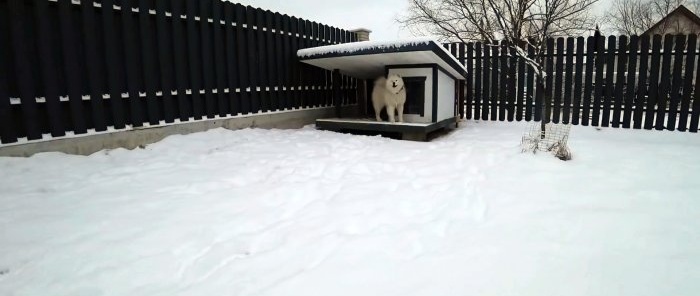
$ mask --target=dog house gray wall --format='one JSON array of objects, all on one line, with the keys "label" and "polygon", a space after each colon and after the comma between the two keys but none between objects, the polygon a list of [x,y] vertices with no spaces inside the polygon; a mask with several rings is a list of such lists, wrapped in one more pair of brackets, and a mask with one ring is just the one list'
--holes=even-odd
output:
[{"label": "dog house gray wall", "polygon": [[438,75],[437,79],[438,91],[438,97],[439,101],[437,113],[437,122],[457,115],[456,110],[456,88],[455,86],[457,81],[453,78],[448,76],[442,71],[437,71]]}]

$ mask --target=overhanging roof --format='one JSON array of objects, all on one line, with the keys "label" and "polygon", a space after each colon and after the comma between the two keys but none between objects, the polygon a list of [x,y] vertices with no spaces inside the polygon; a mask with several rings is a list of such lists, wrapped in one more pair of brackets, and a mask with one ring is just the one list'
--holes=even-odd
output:
[{"label": "overhanging roof", "polygon": [[328,70],[338,69],[343,74],[362,79],[372,79],[385,74],[385,66],[392,65],[414,65],[437,64],[458,79],[465,79],[467,70],[445,49],[432,39],[423,38],[394,41],[367,41],[333,45],[302,49],[297,52],[300,61],[309,64]]}]

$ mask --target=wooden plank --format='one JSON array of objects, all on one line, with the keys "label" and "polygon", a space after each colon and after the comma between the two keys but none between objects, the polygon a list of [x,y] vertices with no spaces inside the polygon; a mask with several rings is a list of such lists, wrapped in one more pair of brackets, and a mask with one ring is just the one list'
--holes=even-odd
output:
[{"label": "wooden plank", "polygon": [[656,98],[656,103],[657,103],[655,127],[656,130],[662,130],[665,128],[664,124],[666,113],[667,102],[669,101],[669,93],[671,89],[671,68],[671,64],[675,35],[665,35],[662,59],[662,67],[658,77],[662,78],[659,81],[659,94]]},{"label": "wooden plank", "polygon": [[341,116],[341,112],[342,100],[340,92],[340,81],[341,77],[339,70],[338,71],[337,69],[333,71],[333,97],[335,109],[336,117],[340,118]]},{"label": "wooden plank", "polygon": [[260,95],[258,90],[259,86],[258,67],[260,64],[258,48],[258,38],[255,26],[256,22],[255,17],[256,13],[256,9],[250,6],[246,6],[246,22],[247,26],[246,30],[247,36],[247,50],[249,65],[248,69],[249,81],[249,85],[242,86],[250,89],[249,96],[250,94],[250,112],[255,113],[259,112],[261,109]]},{"label": "wooden plank", "polygon": [[[351,91],[350,77],[346,75],[345,76],[345,86],[346,90],[345,92],[347,96],[347,104],[351,104],[351,99],[350,95]],[[345,43],[348,43],[349,41],[349,32],[345,30],[342,31],[346,33],[345,34],[346,38],[342,41]]]},{"label": "wooden plank", "polygon": [[633,129],[641,129],[643,122],[644,108],[646,101],[647,91],[648,61],[650,45],[650,35],[643,35],[639,37],[640,42],[639,71],[637,87],[637,91],[634,103],[634,112]]},{"label": "wooden plank", "polygon": [[481,102],[484,97],[482,93],[482,77],[486,79],[484,68],[482,66],[485,59],[484,59],[482,55],[483,45],[481,42],[476,42],[474,46],[475,53],[474,62],[475,65],[473,75],[475,80],[474,85],[474,113],[473,118],[478,120],[482,113],[482,106]]},{"label": "wooden plank", "polygon": [[483,65],[483,85],[482,108],[482,120],[488,120],[489,116],[490,101],[491,97],[491,71],[493,67],[492,63],[491,54],[491,47],[494,45],[484,43],[483,50],[484,50],[482,59]]},{"label": "wooden plank", "polygon": [[[309,76],[305,83],[309,88],[310,96],[312,99],[312,106],[322,106],[323,104],[325,92],[320,89],[322,84],[325,84],[325,74],[323,70],[316,67],[309,66],[306,70]],[[319,28],[319,24],[311,21],[311,27],[306,29],[308,34],[310,34],[312,38],[306,43],[305,47],[314,47],[321,45],[315,38],[326,33],[320,32],[324,28]],[[349,77],[342,75],[343,86],[341,84],[341,89],[347,86],[346,84],[349,83]],[[349,97],[346,89],[342,95],[346,97],[349,101]],[[351,36],[347,35],[348,39]],[[349,32],[345,32],[346,35]]]},{"label": "wooden plank", "polygon": [[215,66],[216,96],[218,104],[216,108],[220,117],[226,117],[230,112],[230,105],[225,90],[227,87],[227,72],[227,61],[225,53],[225,45],[226,37],[223,32],[231,26],[229,22],[221,26],[221,21],[225,18],[222,14],[223,8],[221,0],[212,0],[212,19],[214,51],[215,62],[214,63]]},{"label": "wooden plank", "polygon": [[197,27],[198,23],[195,19],[198,6],[197,0],[186,0],[187,31],[187,37],[189,64],[190,68],[189,73],[191,92],[191,96],[193,111],[193,117],[197,120],[201,119],[204,114],[204,103],[200,92],[203,90],[202,79],[201,77],[202,69],[200,42],[201,44],[200,31]]},{"label": "wooden plank", "polygon": [[156,57],[153,30],[150,22],[149,1],[139,1],[139,23],[141,42],[141,56],[143,74],[146,97],[148,120],[150,125],[158,125],[160,116],[158,109],[158,99],[156,96],[158,76],[155,65]]},{"label": "wooden plank", "polygon": [[[343,104],[345,105],[349,104],[348,92],[347,90],[348,86],[347,81],[347,76],[345,75],[341,75],[341,85],[343,100]],[[341,43],[346,43],[346,39],[345,30],[341,29],[340,32],[340,37]]]},{"label": "wooden plank", "polygon": [[[309,80],[308,84],[309,90],[309,95],[311,98],[311,107],[316,107],[320,105],[320,94],[318,90],[319,86],[318,82],[320,74],[319,73],[319,68],[312,66],[308,68],[309,74]],[[316,38],[318,35],[318,23],[308,21],[306,29],[309,38],[308,39],[305,47],[314,47],[318,46]],[[345,77],[345,83],[349,85],[349,77]],[[347,35],[348,40],[350,35]]]},{"label": "wooden plank", "polygon": [[158,52],[158,65],[160,73],[160,91],[163,93],[161,98],[163,109],[163,118],[166,123],[173,123],[176,116],[176,103],[171,92],[175,90],[174,83],[174,68],[173,63],[174,59],[172,42],[173,38],[171,27],[167,22],[172,21],[165,16],[166,11],[172,12],[172,8],[168,7],[171,1],[163,0],[156,0],[156,29]]},{"label": "wooden plank", "polygon": [[661,64],[661,51],[662,37],[659,35],[654,35],[652,41],[649,84],[648,95],[645,106],[646,111],[644,119],[644,129],[652,129],[654,126],[655,107],[659,93],[659,71]]},{"label": "wooden plank", "polygon": [[[83,69],[80,65],[78,57],[78,39],[73,21],[75,17],[73,14],[72,4],[70,0],[62,0],[58,2],[59,8],[59,16],[64,64],[63,75],[65,76],[72,122],[72,129],[75,134],[82,134],[87,132],[87,124],[85,116],[85,110],[82,100],[83,89],[82,78],[82,74]],[[24,47],[23,41],[15,41],[15,60],[19,64],[28,64],[22,53],[27,51],[20,49],[16,47]],[[127,46],[127,54],[130,48],[134,48],[132,39],[125,38],[125,43]],[[133,24],[131,17],[122,19],[126,28],[129,24]],[[128,61],[127,66],[132,65],[135,61]],[[20,72],[20,76],[27,74]],[[129,45],[127,41],[132,41]],[[24,97],[22,103],[25,104]],[[20,71],[29,71],[25,70],[20,69]],[[34,102],[33,96],[31,101]],[[12,1],[11,4],[16,1]]]},{"label": "wooden plank", "polygon": [[597,58],[595,54],[597,46],[596,42],[597,38],[590,35],[586,40],[586,55],[585,76],[584,91],[582,101],[581,124],[584,126],[588,126],[590,123],[591,96],[593,93],[594,69],[597,64]]},{"label": "wooden plank", "polygon": [[[229,112],[227,112],[233,116],[239,115],[240,110],[240,94],[236,90],[239,86],[239,76],[238,60],[237,34],[236,26],[240,26],[240,20],[237,20],[235,14],[235,5],[230,2],[226,1],[223,2],[224,8],[224,14],[225,26],[224,30],[225,38],[225,45],[227,77],[226,86],[229,90],[227,96]],[[234,26],[234,22],[238,21],[239,23]]]},{"label": "wooden plank", "polygon": [[500,74],[498,88],[499,92],[498,99],[498,120],[503,122],[506,118],[506,114],[507,106],[506,107],[507,99],[509,94],[507,93],[508,87],[508,74],[509,70],[508,61],[508,44],[505,42],[500,42],[499,65],[498,69]]},{"label": "wooden plank", "polygon": [[671,131],[675,131],[678,108],[680,104],[680,96],[681,86],[683,83],[682,75],[683,69],[683,62],[685,53],[686,41],[686,35],[675,35],[675,48],[673,56],[672,83],[669,97],[668,114],[668,118],[666,124],[666,128]]},{"label": "wooden plank", "polygon": [[[48,111],[49,127],[50,132],[53,137],[65,136],[65,127],[63,121],[63,116],[60,104],[60,88],[58,80],[59,75],[58,70],[58,63],[54,55],[55,47],[52,41],[51,28],[48,9],[49,3],[46,1],[39,1],[34,4],[35,12],[35,18],[37,22],[37,42],[39,53],[39,58],[44,86],[47,111]],[[9,101],[9,97],[7,97],[6,79],[4,76],[9,74],[0,74],[0,92],[0,100],[7,104],[0,107],[1,110],[7,108],[5,112],[0,111],[0,116],[8,116],[3,121],[2,119],[1,124],[12,124],[10,120],[11,117]],[[3,64],[0,71],[4,73],[8,72]],[[0,51],[4,51],[5,45],[0,45]],[[0,40],[4,40],[1,36]]]},{"label": "wooden plank", "polygon": [[[326,74],[326,81],[328,85],[328,88],[326,92],[327,93],[329,105],[333,106],[333,75],[332,71],[327,71]],[[335,29],[332,27],[328,27],[328,31],[326,32],[327,38],[328,36],[327,43],[332,45],[335,39]],[[371,100],[367,100],[367,104],[371,104]],[[370,91],[372,87],[368,87],[367,90]],[[372,85],[373,82],[371,82],[367,85]]]},{"label": "wooden plank", "polygon": [[[473,70],[474,68],[474,43],[468,43],[466,47],[466,65],[468,72],[466,82],[466,88],[465,101],[463,102],[464,106],[460,106],[460,118],[472,119],[472,108],[474,101],[474,77],[476,76]],[[464,57],[465,52],[464,47],[464,43],[460,43],[460,56]]]},{"label": "wooden plank", "polygon": [[[320,68],[318,72],[319,86],[318,92],[319,100],[319,106],[326,106],[326,88],[325,90],[326,84],[326,71]],[[318,24],[318,36],[319,40],[317,42],[317,46],[325,45],[325,31],[328,27],[322,24]],[[362,110],[362,108],[359,109]]]},{"label": "wooden plank", "polygon": [[[306,98],[305,107],[314,107],[318,106],[319,97],[320,97],[317,91],[318,72],[318,68],[305,64],[302,72],[304,89],[305,95],[302,97]],[[314,36],[318,35],[317,27],[317,23],[306,20],[302,29],[306,37],[303,43],[303,48],[315,47],[317,44]],[[349,79],[346,75],[341,75],[341,84],[342,94],[345,104],[349,103],[349,98],[347,90]],[[349,38],[346,31],[341,31],[341,36],[345,43],[345,38]]]},{"label": "wooden plank", "polygon": [[568,124],[570,123],[572,96],[573,79],[574,59],[574,43],[575,39],[572,37],[568,37],[566,40],[565,64],[564,91],[562,115],[561,123]]},{"label": "wooden plank", "polygon": [[[304,63],[299,63],[299,78],[301,89],[301,100],[303,109],[313,107],[314,103],[314,99],[313,82],[314,78],[313,71],[314,71],[312,66]],[[311,38],[313,34],[311,26],[312,24],[310,20],[299,19],[299,49],[312,47]],[[345,90],[346,79],[345,75],[340,75],[340,90],[341,88],[340,96],[342,97],[343,105],[347,104],[347,93]],[[342,30],[337,32],[340,34],[339,38],[344,38]]]},{"label": "wooden plank", "polygon": [[616,77],[614,96],[613,104],[614,104],[612,120],[612,127],[619,127],[621,122],[622,103],[624,99],[625,77],[625,71],[627,68],[627,60],[628,56],[627,49],[627,36],[619,36],[619,42],[617,58]]},{"label": "wooden plank", "polygon": [[[314,78],[316,82],[314,83],[316,88],[315,92],[318,102],[318,106],[324,106],[328,105],[329,97],[329,92],[331,88],[332,78],[329,74],[329,71],[318,68],[313,67],[315,72]],[[311,46],[321,46],[326,44],[326,41],[322,41],[330,34],[329,30],[332,30],[327,26],[322,25],[314,23],[314,25],[318,25],[318,32],[316,32],[317,36],[315,36],[321,39],[313,42]],[[354,36],[353,33],[350,37]]]},{"label": "wooden plank", "polygon": [[608,38],[607,57],[605,71],[606,69],[605,82],[605,90],[604,100],[602,108],[601,121],[601,126],[608,127],[610,123],[610,117],[611,105],[614,99],[614,89],[615,67],[617,39],[616,36],[609,36]]},{"label": "wooden plank", "polygon": [[243,26],[247,26],[246,13],[246,8],[242,5],[237,3],[235,6],[236,36],[237,46],[237,60],[238,70],[236,71],[238,75],[238,93],[240,100],[239,104],[240,108],[238,113],[243,114],[247,114],[250,112],[251,104],[250,92],[246,91],[246,88],[250,86],[250,77],[247,67],[255,65],[249,65],[250,61],[248,59],[248,28]]},{"label": "wooden plank", "polygon": [[555,46],[554,39],[549,37],[546,42],[546,46],[547,50],[546,55],[546,69],[545,88],[544,99],[550,102],[540,102],[545,104],[543,109],[541,104],[538,108],[540,112],[544,111],[544,114],[542,114],[543,121],[547,123],[552,120],[552,106],[554,99],[554,92],[555,88],[553,82]]},{"label": "wooden plank", "polygon": [[[0,143],[4,144],[17,142],[17,132],[13,117],[10,100],[9,85],[8,81],[11,70],[10,71],[9,60],[12,58],[10,52],[10,46],[5,46],[4,44],[0,46]],[[0,2],[0,27],[5,27],[5,20],[9,19],[8,14],[9,10],[7,2]],[[10,34],[9,30],[4,29],[0,29],[0,40],[10,40],[8,35]]]},{"label": "wooden plank", "polygon": [[293,74],[292,65],[295,52],[292,52],[292,48],[291,21],[291,17],[287,15],[281,15],[280,26],[283,31],[280,50],[282,51],[280,54],[281,61],[279,66],[281,77],[280,83],[282,92],[281,93],[281,109],[291,109],[294,104],[294,92],[291,90]]},{"label": "wooden plank", "polygon": [[290,85],[292,90],[293,96],[293,102],[291,107],[294,109],[299,108],[302,106],[299,87],[300,87],[299,68],[299,63],[297,58],[295,54],[299,48],[298,39],[298,31],[299,21],[296,17],[292,16],[290,24],[291,40],[290,57],[289,62],[290,60],[291,78]]},{"label": "wooden plank", "polygon": [[[301,107],[303,108],[307,108],[311,106],[310,102],[311,100],[308,89],[310,81],[310,65],[303,63],[298,63],[299,68],[298,72],[299,78],[299,84],[298,84],[301,89],[300,93]],[[299,19],[298,22],[298,31],[299,35],[298,42],[298,48],[301,49],[308,47],[307,42],[306,36],[310,35],[310,32],[307,32],[307,20]],[[343,76],[341,74],[341,81]],[[341,88],[342,90],[342,83]],[[342,91],[341,94],[342,97]]]},{"label": "wooden plank", "polygon": [[498,112],[498,108],[500,84],[499,77],[500,70],[499,47],[500,43],[496,42],[491,47],[491,67],[492,65],[491,74],[491,94],[490,105],[491,109],[490,114],[490,121],[497,121]]},{"label": "wooden plank", "polygon": [[510,46],[509,51],[509,66],[507,88],[508,86],[507,105],[507,121],[513,121],[516,110],[516,100],[517,78],[516,74],[517,68],[517,62],[515,48]]},{"label": "wooden plank", "polygon": [[[321,81],[321,88],[320,92],[321,100],[321,106],[328,106],[328,92],[329,78],[328,71],[324,70],[321,70],[321,77],[319,78]],[[319,37],[320,39],[318,45],[320,46],[327,45],[326,39],[328,34],[329,27],[323,24],[319,24]],[[364,112],[364,106],[360,106],[360,112]],[[364,80],[360,80],[361,83]],[[367,101],[364,102],[367,103]]]},{"label": "wooden plank", "polygon": [[[347,84],[349,99],[348,104],[354,104],[355,102],[355,95],[356,89],[353,84],[353,80],[355,79],[350,76],[347,76],[348,86]],[[355,34],[349,31],[346,31],[347,36],[346,41],[346,43],[352,42],[352,35],[354,35]]]},{"label": "wooden plank", "polygon": [[172,0],[171,3],[172,15],[177,16],[171,20],[172,30],[173,33],[172,38],[173,43],[172,45],[174,56],[175,86],[177,90],[179,117],[180,121],[188,121],[193,112],[192,107],[186,93],[189,85],[189,82],[187,73],[189,72],[188,67],[187,58],[185,54],[187,50],[186,38],[184,28],[186,25],[185,21],[177,17],[183,15],[183,10],[185,4],[183,0]]},{"label": "wooden plank", "polygon": [[[324,97],[326,106],[332,106],[332,71],[325,71],[325,82]],[[330,37],[333,29],[329,26],[324,26],[324,39],[323,44],[326,45],[332,44],[330,42]],[[371,88],[371,83],[370,83],[366,89],[369,92]],[[368,105],[370,100],[369,99],[364,103],[368,103],[364,107],[366,108]],[[366,95],[366,99],[370,97],[369,95]]]},{"label": "wooden plank", "polygon": [[[457,106],[463,106],[461,99],[462,99],[464,94],[463,89],[459,88],[462,86],[462,80],[457,80],[459,81],[455,81],[455,89],[456,93],[455,98],[455,111],[457,111],[458,116],[462,117],[463,111],[460,111],[459,107]],[[463,59],[459,59],[461,58],[459,51],[458,53],[458,43],[452,43],[450,48],[450,52],[458,61],[461,65],[464,65]]]},{"label": "wooden plank", "polygon": [[136,15],[131,12],[130,3],[122,3],[121,15],[124,51],[124,57],[126,84],[128,99],[128,116],[127,123],[129,123],[134,127],[139,127],[143,125],[144,120],[143,109],[139,95],[139,91],[141,87],[140,62],[139,48],[136,46],[140,43],[137,34],[136,19]]},{"label": "wooden plank", "polygon": [[275,44],[274,49],[274,56],[275,74],[274,83],[277,90],[277,110],[285,110],[286,93],[283,89],[284,81],[284,72],[285,67],[284,58],[284,48],[283,41],[284,39],[282,34],[287,34],[283,30],[282,15],[279,13],[274,13],[274,27],[276,30],[276,34],[274,34],[274,40]]},{"label": "wooden plank", "polygon": [[245,58],[248,64],[247,73],[242,74],[241,76],[246,76],[246,84],[241,84],[241,91],[246,93],[248,100],[244,104],[244,114],[251,113],[257,113],[260,109],[260,97],[257,90],[258,84],[258,79],[257,68],[259,64],[257,53],[257,47],[256,32],[254,27],[255,23],[255,8],[250,6],[246,6],[244,11],[246,28],[245,27],[246,41],[244,44],[246,57]]},{"label": "wooden plank", "polygon": [[[345,88],[346,84],[346,76],[341,74],[340,77],[340,86],[339,84],[340,90],[341,102],[342,106],[347,104],[347,97]],[[341,44],[345,43],[344,36],[344,30],[339,28],[335,31],[336,37],[336,39],[339,44]]]},{"label": "wooden plank", "polygon": [[279,110],[279,92],[274,89],[278,85],[277,80],[277,75],[278,71],[277,67],[278,63],[277,58],[278,54],[275,53],[282,49],[277,46],[275,38],[278,35],[276,30],[274,20],[275,14],[268,10],[264,12],[265,18],[265,25],[267,29],[266,34],[266,45],[267,43],[266,51],[267,65],[268,67],[266,71],[268,92],[270,102],[269,106],[269,110]]},{"label": "wooden plank", "polygon": [[686,131],[687,129],[688,118],[690,106],[690,100],[693,87],[693,78],[695,74],[695,60],[697,48],[697,35],[693,34],[688,35],[687,44],[684,77],[683,92],[681,99],[678,129],[680,131]]},{"label": "wooden plank", "polygon": [[[535,118],[535,114],[532,113],[534,106],[535,96],[534,87],[535,75],[534,68],[528,65],[527,68],[526,86],[525,105],[525,117],[526,121],[536,120],[540,120],[540,117]],[[535,57],[534,47],[528,45],[528,57],[533,58]]]},{"label": "wooden plank", "polygon": [[582,84],[583,86],[583,77],[584,73],[583,71],[584,61],[585,37],[577,37],[576,42],[575,67],[573,95],[571,124],[578,125],[580,120],[581,105],[583,93]]},{"label": "wooden plank", "polygon": [[[124,71],[123,54],[119,51],[120,42],[116,32],[118,32],[118,27],[116,26],[115,13],[113,9],[101,10],[102,29],[103,49],[105,66],[106,86],[106,92],[110,95],[109,106],[111,110],[111,124],[116,129],[121,129],[125,128],[126,118],[124,107],[124,101],[121,95],[125,85],[124,78]],[[101,4],[105,7],[113,7],[115,1],[111,0],[103,0]]]},{"label": "wooden plank", "polygon": [[86,59],[87,76],[86,78],[89,89],[91,110],[92,112],[92,124],[96,131],[105,131],[107,128],[102,96],[104,87],[104,73],[98,47],[100,41],[97,37],[96,29],[97,25],[95,17],[95,8],[92,0],[87,0],[80,3],[80,10],[82,17],[83,49],[83,53]]},{"label": "wooden plank", "polygon": [[[687,129],[691,132],[696,133],[698,132],[698,127],[700,120],[700,75],[695,75],[695,88],[693,94],[692,110],[689,129]],[[696,74],[700,74],[700,70],[696,68],[695,69]],[[699,67],[700,67],[700,60],[699,60],[695,67]]]},{"label": "wooden plank", "polygon": [[623,128],[630,128],[632,115],[634,111],[634,101],[636,86],[636,78],[637,74],[636,69],[638,52],[639,40],[638,36],[632,35],[629,40],[629,51],[627,67],[627,77],[625,90],[625,94],[622,123]]},{"label": "wooden plank", "polygon": [[525,105],[524,94],[525,96],[526,82],[525,78],[526,68],[525,59],[517,56],[517,81],[516,104],[517,106],[516,111],[516,115],[515,119],[518,121],[522,121],[525,108],[524,103]]},{"label": "wooden plank", "polygon": [[553,102],[552,121],[555,123],[559,123],[560,119],[562,100],[563,77],[564,75],[564,62],[565,40],[562,36],[556,39],[556,61],[555,76],[554,78],[555,82],[554,89]]},{"label": "wooden plank", "polygon": [[293,93],[291,89],[292,81],[292,65],[291,54],[292,56],[291,47],[291,26],[291,18],[286,14],[282,16],[283,32],[284,32],[283,39],[283,54],[284,62],[282,63],[284,71],[284,78],[283,82],[284,88],[285,109],[291,109],[293,105]]},{"label": "wooden plank", "polygon": [[[340,77],[340,88],[341,90],[340,95],[342,96],[343,100],[343,105],[347,105],[348,103],[347,81],[347,76],[341,74]],[[340,44],[345,43],[345,30],[341,29],[338,29],[338,39]]]},{"label": "wooden plank", "polygon": [[595,75],[594,97],[592,107],[591,126],[600,126],[600,116],[603,98],[604,71],[606,62],[605,47],[605,37],[600,36],[595,39],[596,44]]},{"label": "wooden plank", "polygon": [[258,7],[255,11],[255,26],[257,27],[256,31],[257,49],[256,55],[257,59],[256,69],[257,77],[257,83],[255,84],[259,89],[258,93],[259,97],[259,104],[255,110],[262,112],[266,112],[270,110],[270,103],[269,92],[266,90],[269,85],[267,70],[267,55],[265,51],[266,47],[266,38],[264,29],[265,21],[264,11]]},{"label": "wooden plank", "polygon": [[217,112],[217,105],[216,98],[212,91],[215,87],[215,83],[213,59],[214,52],[210,27],[210,23],[207,21],[211,16],[211,9],[210,0],[198,0],[199,6],[199,14],[200,20],[198,22],[200,33],[200,39],[199,41],[201,46],[200,57],[200,63],[202,64],[203,84],[201,89],[203,90],[204,104],[205,113],[208,118],[214,118]]}]

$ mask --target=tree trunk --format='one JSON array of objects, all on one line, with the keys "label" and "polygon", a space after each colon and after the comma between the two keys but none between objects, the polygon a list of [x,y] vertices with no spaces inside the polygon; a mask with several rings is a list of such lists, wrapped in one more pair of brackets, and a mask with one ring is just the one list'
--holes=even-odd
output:
[{"label": "tree trunk", "polygon": [[545,87],[544,80],[541,76],[537,76],[536,83],[536,92],[541,94],[541,114],[541,139],[545,139],[546,129],[546,125],[551,117],[551,109],[550,105],[551,101],[551,98]]}]

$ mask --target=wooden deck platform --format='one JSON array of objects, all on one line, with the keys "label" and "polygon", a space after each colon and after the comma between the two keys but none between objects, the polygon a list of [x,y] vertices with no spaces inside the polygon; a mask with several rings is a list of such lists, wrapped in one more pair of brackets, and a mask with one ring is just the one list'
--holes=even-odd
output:
[{"label": "wooden deck platform", "polygon": [[435,123],[402,123],[378,122],[373,119],[345,118],[317,119],[316,124],[317,129],[341,132],[368,134],[393,134],[398,135],[398,139],[420,141],[426,141],[429,139],[428,135],[434,132],[456,124],[456,118],[452,117]]}]

